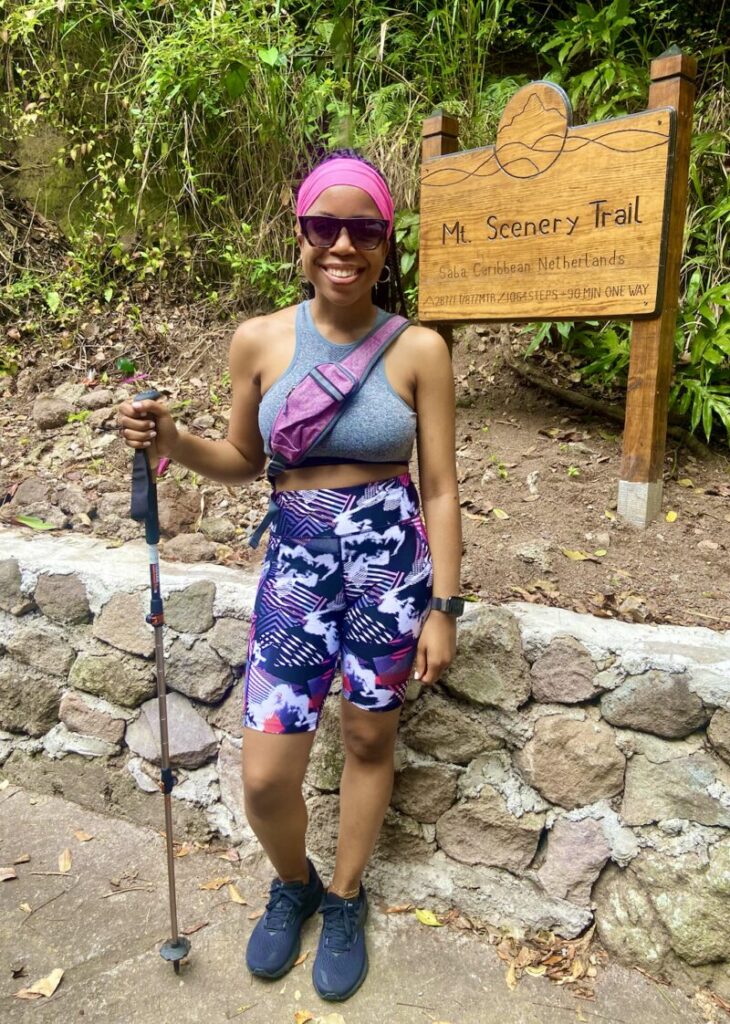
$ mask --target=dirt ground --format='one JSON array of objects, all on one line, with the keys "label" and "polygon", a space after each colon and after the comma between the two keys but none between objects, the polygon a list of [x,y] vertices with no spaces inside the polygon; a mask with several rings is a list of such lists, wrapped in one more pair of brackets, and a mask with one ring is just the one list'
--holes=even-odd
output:
[{"label": "dirt ground", "polygon": [[[670,437],[666,451],[663,513],[646,531],[621,523],[615,510],[621,451],[621,425],[556,401],[509,368],[521,346],[516,336],[494,328],[469,327],[458,332],[453,354],[457,399],[457,457],[464,530],[463,592],[491,602],[526,600],[635,621],[701,625],[720,630],[730,627],[730,576],[726,570],[730,538],[730,455],[721,445],[703,457]],[[86,513],[69,513],[63,527],[108,538],[111,544],[138,534],[139,528],[127,520],[120,495],[130,487],[130,452],[117,441],[102,450],[100,438],[113,426],[113,408],[104,424],[81,419],[50,430],[40,430],[31,415],[34,398],[63,384],[83,383],[88,390],[122,385],[123,375],[114,368],[119,355],[131,356],[147,376],[123,385],[132,393],[151,384],[167,391],[180,421],[202,436],[224,437],[230,397],[225,376],[228,342],[236,320],[211,322],[198,308],[165,303],[142,290],[135,308],[89,316],[76,331],[27,345],[24,324],[9,324],[4,331],[21,349],[19,374],[0,379],[2,446],[0,463],[0,522],[16,526],[19,509],[11,497],[20,483],[31,475],[82,491],[88,504]],[[198,493],[199,516],[227,519],[236,532],[215,548],[215,559],[232,564],[255,565],[263,555],[248,548],[244,536],[266,507],[268,488],[264,479],[237,490],[203,480],[173,464],[166,475]],[[570,388],[568,367],[549,352],[543,369]],[[119,497],[115,511],[101,499],[110,494]]]}]

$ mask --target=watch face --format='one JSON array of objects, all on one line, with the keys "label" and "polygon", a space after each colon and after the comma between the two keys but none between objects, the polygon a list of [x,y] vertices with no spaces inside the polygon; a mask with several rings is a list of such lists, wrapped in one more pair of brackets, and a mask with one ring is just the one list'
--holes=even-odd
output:
[{"label": "watch face", "polygon": [[451,613],[457,616],[463,615],[464,609],[464,599],[457,597],[452,597],[449,602]]}]

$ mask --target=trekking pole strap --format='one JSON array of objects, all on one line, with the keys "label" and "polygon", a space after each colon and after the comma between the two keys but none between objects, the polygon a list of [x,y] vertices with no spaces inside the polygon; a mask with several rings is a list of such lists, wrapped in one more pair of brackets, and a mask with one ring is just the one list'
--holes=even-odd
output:
[{"label": "trekking pole strap", "polygon": [[[159,541],[159,525],[157,495],[155,477],[151,468],[146,450],[136,449],[134,456],[132,474],[131,517],[136,521],[145,523],[145,535],[148,545],[156,545]],[[159,391],[152,389],[134,396],[133,401],[154,400],[162,396]]]},{"label": "trekking pole strap", "polygon": [[161,788],[163,793],[167,794],[171,792],[177,780],[171,768],[168,767],[161,770]]}]

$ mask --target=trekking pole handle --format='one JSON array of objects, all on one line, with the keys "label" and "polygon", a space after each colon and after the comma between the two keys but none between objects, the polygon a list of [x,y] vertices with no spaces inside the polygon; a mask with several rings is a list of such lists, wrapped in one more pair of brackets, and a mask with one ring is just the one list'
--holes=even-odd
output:
[{"label": "trekking pole handle", "polygon": [[[131,519],[138,521],[144,521],[146,542],[156,546],[160,537],[156,484],[156,480],[146,450],[136,449],[134,456],[132,474]],[[135,395],[132,402],[158,399],[163,396],[154,388]]]}]

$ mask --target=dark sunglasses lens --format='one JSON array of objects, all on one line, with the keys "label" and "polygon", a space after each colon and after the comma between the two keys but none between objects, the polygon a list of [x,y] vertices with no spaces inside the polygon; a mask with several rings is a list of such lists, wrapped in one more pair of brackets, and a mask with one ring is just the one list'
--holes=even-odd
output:
[{"label": "dark sunglasses lens", "polygon": [[338,235],[342,225],[337,219],[323,216],[321,217],[313,216],[306,219],[304,223],[304,234],[311,245],[318,247],[331,247],[334,243]]},{"label": "dark sunglasses lens", "polygon": [[347,230],[355,247],[368,250],[376,248],[386,238],[387,222],[372,218],[358,218],[346,222]]},{"label": "dark sunglasses lens", "polygon": [[302,218],[302,225],[305,236],[310,244],[317,247],[329,248],[334,244],[344,226],[354,246],[366,250],[375,249],[385,239],[387,232],[387,222],[376,218],[353,218],[341,219],[333,217],[315,216]]}]

